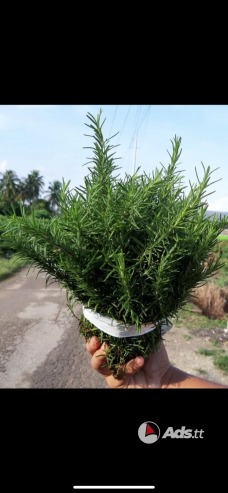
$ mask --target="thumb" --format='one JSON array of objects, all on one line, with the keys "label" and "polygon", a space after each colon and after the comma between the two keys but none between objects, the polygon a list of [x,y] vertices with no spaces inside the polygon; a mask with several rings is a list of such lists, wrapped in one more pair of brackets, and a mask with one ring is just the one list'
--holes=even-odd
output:
[{"label": "thumb", "polygon": [[144,358],[141,356],[130,361],[120,369],[120,372],[126,376],[131,376],[138,372],[143,366],[144,364]]}]

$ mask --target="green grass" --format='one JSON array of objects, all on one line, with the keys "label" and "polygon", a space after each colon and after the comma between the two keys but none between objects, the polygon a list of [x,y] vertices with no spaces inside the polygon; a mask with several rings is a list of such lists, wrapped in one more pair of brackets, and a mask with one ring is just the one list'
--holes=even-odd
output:
[{"label": "green grass", "polygon": [[207,374],[208,372],[202,369],[198,368],[197,368],[194,370],[201,374]]},{"label": "green grass", "polygon": [[188,340],[192,339],[191,338],[191,336],[187,335],[183,335],[184,338]]},{"label": "green grass", "polygon": [[228,373],[228,355],[223,353],[227,352],[226,351],[222,349],[218,349],[210,350],[203,348],[199,348],[198,351],[201,354],[207,356],[212,356],[214,357],[213,362],[214,366],[215,366],[226,373]]},{"label": "green grass", "polygon": [[[173,324],[177,327],[184,327],[187,329],[194,329],[205,328],[209,329],[222,328],[226,328],[227,324],[227,321],[215,319],[215,320],[210,319],[203,315],[199,313],[195,313],[191,312],[194,305],[188,302],[184,308],[184,309],[179,310],[177,316],[172,319]],[[184,311],[189,310],[191,311]]]},{"label": "green grass", "polygon": [[215,340],[211,340],[212,345],[215,347],[220,347],[218,342]]},{"label": "green grass", "polygon": [[226,373],[228,373],[228,355],[223,355],[219,354],[221,355],[217,355],[214,361],[214,365]]},{"label": "green grass", "polygon": [[228,260],[227,258],[228,256],[228,246],[222,246],[221,253],[222,253],[223,261],[225,261],[227,264]]},{"label": "green grass", "polygon": [[199,354],[207,356],[216,356],[217,354],[217,350],[213,349],[213,350],[203,348],[199,348],[198,351]]},{"label": "green grass", "polygon": [[226,287],[228,284],[228,276],[226,272],[225,276],[222,272],[220,277],[216,280],[216,282],[217,280],[216,285],[221,288]]},{"label": "green grass", "polygon": [[217,239],[222,240],[227,240],[228,242],[228,236],[222,235],[217,237],[219,238]]},{"label": "green grass", "polygon": [[[7,278],[13,275],[20,270],[23,266],[24,261],[20,259],[15,260],[13,255],[10,259],[5,259],[7,258],[0,257],[0,281],[2,281]],[[27,263],[26,266],[28,265]]]}]

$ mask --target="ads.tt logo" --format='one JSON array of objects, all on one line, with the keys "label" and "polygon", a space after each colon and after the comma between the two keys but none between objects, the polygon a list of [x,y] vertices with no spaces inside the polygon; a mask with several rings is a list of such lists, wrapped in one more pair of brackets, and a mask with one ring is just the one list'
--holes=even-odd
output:
[{"label": "ads.tt logo", "polygon": [[139,439],[145,443],[149,443],[150,444],[156,442],[160,436],[160,430],[158,426],[158,425],[153,422],[149,421],[142,423],[138,430]]},{"label": "ads.tt logo", "polygon": [[[139,438],[143,443],[150,444],[155,442],[159,439],[160,435],[160,430],[157,424],[151,421],[143,422],[138,429],[138,434]],[[175,431],[173,427],[168,427],[164,434],[160,437],[163,439],[167,438],[176,439],[203,438],[204,430],[200,430],[196,429],[194,430],[190,429],[186,429],[186,426],[183,426]]]}]

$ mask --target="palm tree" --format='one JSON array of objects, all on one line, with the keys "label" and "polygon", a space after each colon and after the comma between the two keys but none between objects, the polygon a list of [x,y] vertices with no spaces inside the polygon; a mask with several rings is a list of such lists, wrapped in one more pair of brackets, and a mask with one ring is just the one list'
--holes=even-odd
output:
[{"label": "palm tree", "polygon": [[38,199],[43,188],[45,183],[43,178],[44,177],[39,175],[39,171],[36,170],[32,171],[31,175],[27,175],[30,176],[31,176],[31,181],[33,182],[34,190],[34,198],[37,199]]},{"label": "palm tree", "polygon": [[4,172],[6,173],[0,173],[2,177],[0,180],[0,191],[4,200],[7,201],[14,201],[16,198],[19,191],[19,186],[20,180],[17,176],[15,172],[11,170],[8,170]]},{"label": "palm tree", "polygon": [[21,181],[20,190],[20,194],[21,200],[25,201],[26,200],[28,201],[30,206],[31,206],[33,200],[37,200],[39,197],[40,193],[44,186],[45,181],[44,183],[43,176],[39,176],[39,171],[35,170],[29,174],[25,180],[24,178],[22,183]]},{"label": "palm tree", "polygon": [[26,201],[28,201],[30,196],[30,191],[26,182],[26,179],[24,178],[23,177],[18,186],[18,192],[19,192],[15,200],[22,201],[24,207],[25,200]]},{"label": "palm tree", "polygon": [[53,183],[49,182],[49,186],[47,191],[43,192],[47,194],[44,198],[49,201],[54,210],[55,210],[55,206],[57,206],[57,200],[62,187],[62,183],[57,180],[54,180]]}]

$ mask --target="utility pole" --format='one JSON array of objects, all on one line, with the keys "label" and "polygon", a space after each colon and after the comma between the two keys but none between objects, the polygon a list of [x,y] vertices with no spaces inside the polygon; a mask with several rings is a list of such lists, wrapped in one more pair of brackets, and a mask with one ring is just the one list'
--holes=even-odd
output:
[{"label": "utility pole", "polygon": [[134,158],[134,162],[133,175],[135,172],[136,157],[137,143],[137,139],[138,131],[136,131],[135,140],[135,147]]}]

